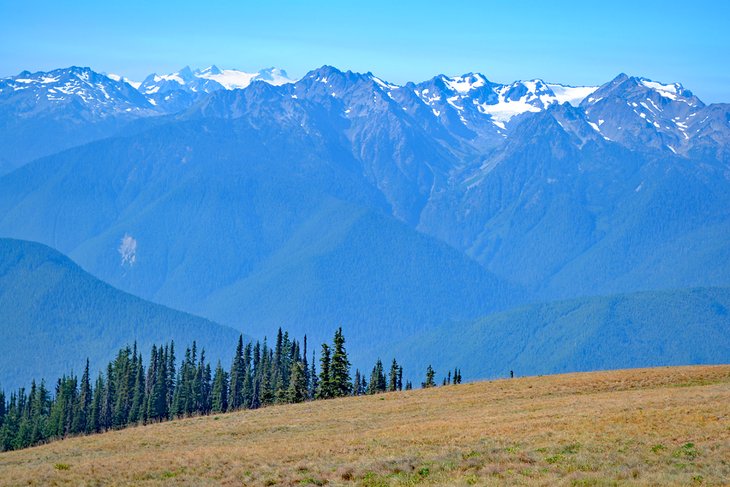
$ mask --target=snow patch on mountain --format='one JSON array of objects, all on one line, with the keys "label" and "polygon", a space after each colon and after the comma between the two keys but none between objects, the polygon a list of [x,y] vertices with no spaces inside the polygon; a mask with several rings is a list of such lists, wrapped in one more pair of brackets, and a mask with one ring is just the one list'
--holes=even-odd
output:
[{"label": "snow patch on mountain", "polygon": [[578,106],[583,100],[596,91],[600,87],[596,86],[578,86],[576,87],[550,83],[546,85],[552,90],[558,103],[562,104],[566,102],[573,106]]},{"label": "snow patch on mountain", "polygon": [[459,77],[450,78],[445,76],[442,76],[443,83],[452,90],[459,93],[465,94],[482,87],[486,85],[488,81],[483,75],[470,73]]},{"label": "snow patch on mountain", "polygon": [[662,96],[676,101],[678,97],[678,93],[682,90],[682,86],[678,83],[670,84],[664,84],[646,79],[642,77],[640,80],[641,84],[648,88],[656,91]]},{"label": "snow patch on mountain", "polygon": [[274,85],[281,85],[294,82],[284,70],[272,67],[251,73],[234,69],[221,69],[214,65],[209,67],[193,71],[187,67],[177,72],[165,75],[154,74],[147,77],[143,83],[140,90],[145,94],[152,94],[180,89],[193,93],[200,92],[208,93],[222,89],[230,90],[247,88],[253,81],[259,80]]}]

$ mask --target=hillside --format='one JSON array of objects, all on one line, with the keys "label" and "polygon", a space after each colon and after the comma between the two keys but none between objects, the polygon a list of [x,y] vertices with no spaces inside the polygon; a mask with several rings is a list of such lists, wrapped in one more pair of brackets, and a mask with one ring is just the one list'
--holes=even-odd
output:
[{"label": "hillside", "polygon": [[208,351],[209,359],[223,358],[228,366],[239,332],[204,319],[148,302],[118,290],[95,278],[57,251],[38,243],[9,239],[0,239],[0,347],[0,387],[7,391],[30,384],[31,379],[45,378],[48,384],[54,384],[61,374],[72,370],[80,374],[87,355],[94,370],[108,362],[117,349],[137,341],[140,350],[148,351],[153,343],[166,343],[174,339],[181,349],[195,340]]},{"label": "hillside", "polygon": [[[459,251],[434,238],[422,234],[385,212],[386,203],[362,176],[351,156],[318,133],[327,130],[327,121],[316,121],[311,129],[299,127],[299,122],[274,115],[270,118],[233,120],[205,119],[166,125],[126,138],[107,139],[28,164],[0,180],[0,235],[43,242],[66,254],[98,278],[135,295],[261,336],[284,326],[297,335],[306,333],[317,342],[330,334],[332,327],[341,324],[347,331],[353,345],[369,345],[373,329],[386,327],[391,340],[451,319],[475,319],[504,306],[508,296],[513,299],[519,294]],[[124,260],[118,251],[125,236],[135,243],[134,260]],[[306,112],[286,101],[273,101],[306,117]]]},{"label": "hillside", "polygon": [[629,370],[514,379],[269,408],[238,413],[189,419],[62,441],[22,451],[0,453],[0,485],[101,484],[130,485],[366,485],[553,485],[557,483],[577,485],[629,484],[636,485],[720,485],[730,477],[730,433],[725,420],[730,414],[730,365]]},{"label": "hillside", "polygon": [[730,288],[699,288],[634,293],[584,298],[530,305],[495,314],[467,323],[449,323],[393,347],[393,352],[408,370],[425,370],[427,360],[440,372],[458,364],[469,379],[504,377],[512,370],[519,375],[529,375],[639,367],[678,365],[730,363]]}]

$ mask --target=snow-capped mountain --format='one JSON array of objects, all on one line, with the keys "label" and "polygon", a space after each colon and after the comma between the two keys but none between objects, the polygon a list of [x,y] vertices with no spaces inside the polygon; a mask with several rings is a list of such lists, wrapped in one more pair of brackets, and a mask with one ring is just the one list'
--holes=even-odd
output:
[{"label": "snow-capped mountain", "polygon": [[[587,96],[599,87],[574,87],[556,84],[547,84],[539,79],[515,82],[510,84],[499,84],[488,81],[484,75],[470,73],[459,77],[439,76],[416,86],[416,91],[423,101],[430,106],[448,109],[448,105],[456,110],[462,119],[465,112],[474,112],[489,116],[494,124],[502,129],[513,117],[529,112],[536,112],[544,110],[550,105],[556,103],[562,104],[566,102],[576,106]],[[434,114],[439,117],[440,111],[434,107]],[[465,119],[461,121],[468,125],[468,121]]]},{"label": "snow-capped mountain", "polygon": [[[26,72],[0,80],[0,119],[7,118],[7,144],[0,156],[0,174],[28,160],[75,144],[111,134],[133,119],[191,112],[218,113],[227,118],[239,117],[246,110],[278,116],[265,106],[272,97],[283,96],[315,104],[328,112],[330,117],[342,117],[354,124],[348,134],[352,141],[375,129],[379,116],[400,126],[397,132],[382,134],[397,144],[400,136],[422,130],[439,149],[421,148],[425,153],[411,156],[417,160],[432,159],[425,154],[437,154],[442,150],[458,154],[463,163],[501,146],[524,119],[565,103],[579,108],[580,133],[587,124],[601,137],[633,150],[660,150],[685,156],[698,151],[724,155],[728,150],[727,106],[717,104],[708,107],[679,83],[664,84],[644,78],[622,75],[601,86],[571,86],[534,79],[504,84],[491,81],[481,73],[450,76],[441,75],[419,83],[393,84],[370,73],[343,72],[330,66],[314,69],[296,82],[281,69],[269,68],[252,73],[212,66],[194,71],[188,67],[167,75],[152,74],[138,84],[118,74],[103,75],[86,68],[75,67],[35,73]],[[237,105],[234,97],[206,100],[216,93],[250,89],[253,81],[261,81],[273,90],[256,90],[245,97],[246,105]],[[81,131],[71,129],[80,122],[94,125]],[[38,130],[47,134],[42,145],[36,142]],[[434,159],[428,164],[440,166]]]},{"label": "snow-capped mountain", "polygon": [[160,114],[143,95],[125,81],[100,74],[88,68],[72,67],[46,72],[23,72],[18,75],[0,80],[0,164],[0,174],[7,172],[31,160],[116,133],[121,127],[133,120]]},{"label": "snow-capped mountain", "polygon": [[221,90],[245,89],[254,81],[260,80],[273,85],[280,85],[293,82],[284,70],[272,67],[253,73],[232,69],[221,69],[214,65],[207,68],[193,71],[187,66],[176,72],[164,75],[151,74],[141,82],[138,88],[151,104],[169,113],[183,110],[206,94]]},{"label": "snow-capped mountain", "polygon": [[179,71],[164,75],[151,74],[139,85],[139,91],[146,95],[150,95],[180,90],[196,93],[209,93],[213,91],[224,89],[230,90],[247,88],[253,81],[260,80],[273,85],[280,85],[294,82],[284,70],[272,67],[252,73],[231,69],[222,70],[214,65],[207,68],[193,71],[187,66]]},{"label": "snow-capped mountain", "polygon": [[651,148],[671,151],[675,153],[686,152],[693,142],[691,133],[700,129],[693,126],[702,120],[701,114],[705,108],[705,104],[679,83],[665,84],[638,77],[632,77],[621,74],[586,98],[581,105],[584,109],[588,118],[603,135],[628,147],[639,149]]},{"label": "snow-capped mountain", "polygon": [[218,82],[202,77],[198,76],[187,66],[182,69],[171,74],[159,75],[155,73],[150,75],[142,81],[139,87],[139,91],[145,95],[158,95],[174,91],[181,90],[196,93],[207,93],[224,88]]},{"label": "snow-capped mountain", "polygon": [[240,70],[228,69],[221,70],[215,65],[201,70],[197,70],[194,74],[199,78],[211,80],[216,82],[224,88],[229,90],[236,89],[243,89],[250,85],[253,81],[260,80],[276,86],[294,82],[295,80],[289,77],[286,72],[282,69],[272,67],[260,70],[254,73],[248,73]]},{"label": "snow-capped mountain", "polygon": [[32,73],[25,71],[16,76],[0,79],[0,99],[6,107],[8,103],[14,105],[17,114],[36,113],[51,108],[72,105],[78,108],[84,117],[101,117],[132,112],[143,115],[148,113],[152,107],[136,89],[121,79],[114,79],[96,72],[87,67],[72,67],[48,72]]}]

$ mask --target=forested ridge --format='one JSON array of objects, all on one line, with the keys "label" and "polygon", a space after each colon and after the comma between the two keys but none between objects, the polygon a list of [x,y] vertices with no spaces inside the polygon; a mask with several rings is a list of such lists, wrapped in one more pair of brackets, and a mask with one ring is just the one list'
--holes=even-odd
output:
[{"label": "forested ridge", "polygon": [[[185,350],[178,365],[174,342],[152,346],[146,367],[136,344],[122,348],[95,381],[91,376],[88,358],[80,379],[72,373],[59,378],[52,393],[44,381],[33,381],[28,392],[23,387],[8,396],[0,389],[0,451],[15,450],[70,436],[90,434],[179,418],[263,407],[276,404],[283,404],[412,389],[412,382],[403,379],[403,368],[394,357],[388,371],[379,357],[368,378],[357,369],[352,377],[342,327],[336,331],[331,344],[322,343],[318,361],[314,350],[309,360],[306,335],[301,343],[280,328],[274,345],[270,346],[267,340],[245,343],[242,334],[238,339],[230,368],[224,368],[220,362],[213,368],[195,342]],[[455,369],[444,377],[443,384],[461,382],[461,370]],[[429,365],[422,387],[436,387],[434,370]]]}]

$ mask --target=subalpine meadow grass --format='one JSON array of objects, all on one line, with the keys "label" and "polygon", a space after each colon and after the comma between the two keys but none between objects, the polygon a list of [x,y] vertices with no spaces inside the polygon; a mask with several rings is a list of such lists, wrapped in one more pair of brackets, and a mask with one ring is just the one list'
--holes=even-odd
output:
[{"label": "subalpine meadow grass", "polygon": [[644,369],[512,379],[266,408],[259,410],[195,418],[60,441],[30,449],[0,454],[0,485],[364,485],[730,485],[730,365]]}]

